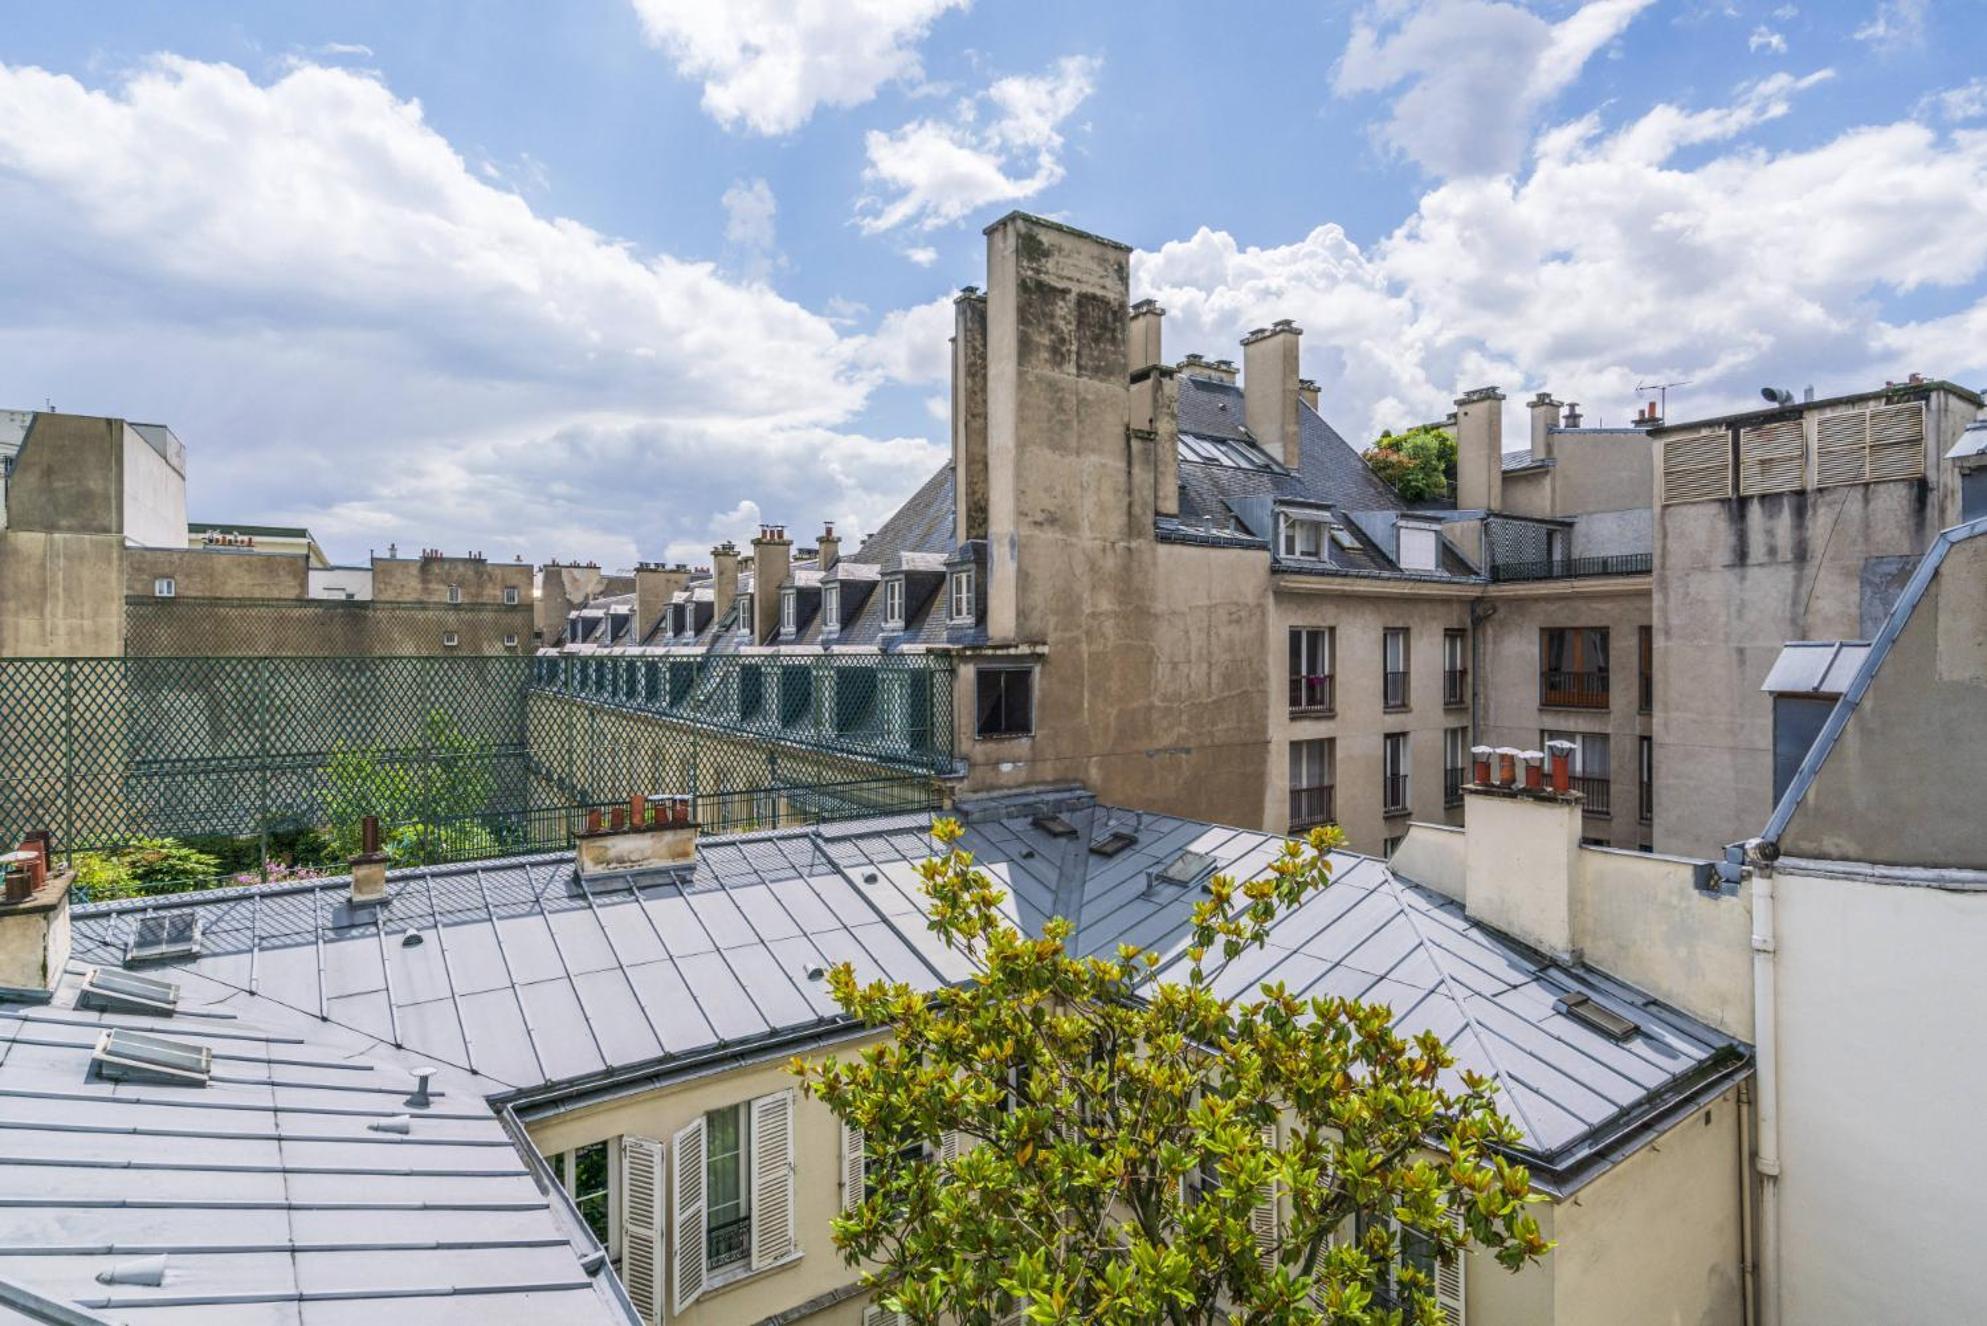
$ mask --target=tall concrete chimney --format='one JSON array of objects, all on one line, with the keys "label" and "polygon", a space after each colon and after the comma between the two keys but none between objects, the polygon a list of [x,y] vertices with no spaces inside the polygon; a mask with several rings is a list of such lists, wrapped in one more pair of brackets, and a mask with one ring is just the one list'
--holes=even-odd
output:
[{"label": "tall concrete chimney", "polygon": [[1496,387],[1483,387],[1467,392],[1456,400],[1456,418],[1458,483],[1457,508],[1467,510],[1498,510],[1501,506],[1502,444],[1502,412],[1503,394]]},{"label": "tall concrete chimney", "polygon": [[753,644],[764,644],[774,639],[779,628],[781,599],[780,590],[789,580],[793,547],[783,526],[763,526],[752,544],[754,569],[753,604]]},{"label": "tall concrete chimney", "polygon": [[1561,959],[1575,953],[1574,897],[1578,871],[1582,807],[1580,797],[1514,788],[1483,788],[1473,785],[1465,788],[1465,904],[1469,916]]},{"label": "tall concrete chimney", "polygon": [[836,534],[832,522],[824,524],[817,551],[817,560],[819,569],[824,572],[832,568],[839,559],[840,538]]},{"label": "tall concrete chimney", "polygon": [[1131,387],[1131,425],[1135,433],[1150,436],[1153,465],[1152,481],[1155,515],[1177,516],[1179,509],[1178,413],[1179,387],[1176,371],[1162,363],[1150,367]]},{"label": "tall concrete chimney", "polygon": [[0,994],[43,1003],[59,982],[71,951],[70,890],[74,872],[57,870],[49,854],[49,836],[39,833],[22,842],[18,851],[0,854]]},{"label": "tall concrete chimney", "polygon": [[1552,456],[1551,430],[1559,425],[1561,404],[1547,392],[1541,390],[1527,405],[1530,417],[1530,448],[1533,459],[1543,459]]},{"label": "tall concrete chimney", "polygon": [[1321,395],[1319,385],[1316,381],[1308,378],[1300,378],[1298,384],[1298,393],[1301,400],[1310,407],[1312,411],[1321,413]]},{"label": "tall concrete chimney", "polygon": [[635,644],[644,642],[670,603],[674,594],[685,587],[690,576],[686,565],[667,566],[661,563],[638,563],[635,573],[636,601]]},{"label": "tall concrete chimney", "polygon": [[1243,381],[1245,422],[1250,432],[1269,454],[1293,470],[1301,464],[1299,420],[1299,343],[1302,330],[1286,319],[1275,322],[1270,329],[1258,329],[1243,339]]},{"label": "tall concrete chimney", "polygon": [[730,608],[736,596],[739,571],[739,555],[735,544],[728,540],[712,549],[713,623],[721,621]]},{"label": "tall concrete chimney", "polygon": [[1129,369],[1134,374],[1146,368],[1164,363],[1162,351],[1162,326],[1164,311],[1154,300],[1146,299],[1132,305],[1129,317],[1129,338],[1128,361]]},{"label": "tall concrete chimney", "polygon": [[987,297],[971,285],[954,298],[955,329],[952,341],[952,382],[951,415],[955,503],[954,543],[986,538],[988,526],[987,375]]}]

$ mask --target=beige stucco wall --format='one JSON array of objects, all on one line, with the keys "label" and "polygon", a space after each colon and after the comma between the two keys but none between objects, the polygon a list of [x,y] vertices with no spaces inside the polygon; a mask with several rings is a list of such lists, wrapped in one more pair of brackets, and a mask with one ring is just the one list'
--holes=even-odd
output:
[{"label": "beige stucco wall", "polygon": [[[736,1326],[752,1323],[857,1281],[858,1273],[844,1263],[832,1243],[829,1225],[840,1206],[840,1124],[825,1105],[797,1094],[794,1121],[794,1199],[798,1259],[712,1290],[674,1320],[685,1326]],[[781,1060],[716,1073],[631,1098],[527,1124],[533,1143],[547,1156],[601,1140],[616,1144],[623,1135],[647,1136],[668,1143],[676,1131],[708,1111],[744,1102],[797,1085]],[[859,1295],[804,1319],[812,1326],[842,1326],[859,1322],[866,1297]],[[851,1041],[835,1047],[839,1057],[851,1057],[862,1042]],[[610,1145],[611,1164],[618,1169],[618,1150]]]},{"label": "beige stucco wall", "polygon": [[1574,882],[1575,940],[1589,963],[1747,1042],[1753,1037],[1751,958],[1751,884],[1743,882],[1734,895],[1695,887],[1692,859],[1586,846],[1579,851]]},{"label": "beige stucco wall", "polygon": [[1775,879],[1779,1048],[1783,1321],[1810,1326],[1856,1326],[1879,1321],[1952,1322],[1977,1320],[1987,1297],[1987,1260],[1979,1255],[1978,1221],[1987,1163],[1976,1140],[1983,1081],[1978,1047],[1980,1010],[1987,1005],[1987,893],[1835,879],[1784,862]]},{"label": "beige stucco wall", "polygon": [[[1587,513],[1650,508],[1653,498],[1653,447],[1646,433],[1600,432],[1553,430],[1548,439],[1554,464],[1549,472],[1550,510],[1539,514],[1563,517]],[[1507,496],[1513,486],[1506,482]]]}]

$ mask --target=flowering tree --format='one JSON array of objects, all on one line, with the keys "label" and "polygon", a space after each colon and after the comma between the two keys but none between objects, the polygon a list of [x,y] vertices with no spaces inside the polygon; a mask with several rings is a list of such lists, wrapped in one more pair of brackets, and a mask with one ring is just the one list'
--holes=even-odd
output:
[{"label": "flowering tree", "polygon": [[1160,977],[1160,955],[1125,946],[1109,957],[1072,956],[1068,920],[1052,920],[1039,938],[1021,934],[1001,914],[1002,892],[958,845],[959,824],[941,820],[933,829],[946,854],[920,866],[933,932],[974,964],[977,979],[931,992],[891,983],[858,984],[847,964],[829,974],[832,995],[848,1014],[894,1034],[853,1059],[794,1064],[805,1090],[826,1102],[861,1144],[834,1242],[884,1304],[913,1322],[1143,1324],[1443,1323],[1435,1282],[1471,1244],[1514,1271],[1549,1250],[1532,1216],[1528,1173],[1499,1153],[1517,1134],[1495,1108],[1490,1082],[1463,1072],[1458,1090],[1440,1084],[1453,1057],[1434,1035],[1397,1036],[1387,1008],[1329,996],[1299,1001],[1275,983],[1237,1000],[1213,992],[1221,966],[1264,941],[1275,918],[1327,883],[1335,828],[1288,844],[1263,878],[1242,885],[1218,875],[1195,911],[1179,978]]},{"label": "flowering tree", "polygon": [[1412,502],[1438,497],[1446,491],[1456,464],[1457,450],[1455,437],[1449,430],[1438,425],[1424,425],[1399,434],[1385,432],[1363,455],[1369,467],[1403,499]]}]

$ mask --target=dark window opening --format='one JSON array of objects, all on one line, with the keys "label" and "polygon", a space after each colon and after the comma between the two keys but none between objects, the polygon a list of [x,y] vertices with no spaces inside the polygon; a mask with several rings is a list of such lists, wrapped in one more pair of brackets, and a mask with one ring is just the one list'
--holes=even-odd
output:
[{"label": "dark window opening", "polygon": [[976,669],[977,713],[976,735],[980,738],[1032,735],[1034,728],[1033,685],[1035,670],[1031,667],[983,666]]}]

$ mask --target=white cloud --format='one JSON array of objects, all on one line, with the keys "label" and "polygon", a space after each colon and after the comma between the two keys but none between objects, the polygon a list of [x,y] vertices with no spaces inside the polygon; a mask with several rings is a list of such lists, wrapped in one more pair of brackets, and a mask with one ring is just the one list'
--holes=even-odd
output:
[{"label": "white cloud", "polygon": [[936,18],[968,0],[868,0],[852,5],[799,0],[633,0],[649,38],[668,53],[679,75],[703,81],[702,107],[721,124],[769,135],[789,132],[804,124],[819,106],[847,107],[867,102],[884,82],[921,76],[916,47]]},{"label": "white cloud", "polygon": [[69,409],[169,421],[190,445],[192,509],[202,518],[307,520],[345,556],[388,542],[626,560],[750,496],[796,526],[822,512],[876,519],[935,465],[941,451],[917,439],[866,439],[846,427],[892,367],[867,357],[870,345],[761,285],[729,282],[710,264],[639,251],[492,185],[381,80],[323,66],[298,67],[265,86],[229,66],[164,56],[105,91],[34,68],[0,66],[0,333],[0,398],[30,401],[52,394]]},{"label": "white cloud", "polygon": [[953,295],[944,295],[926,303],[891,312],[882,319],[874,333],[862,341],[855,351],[858,361],[884,380],[917,385],[950,381],[950,340],[954,327]]},{"label": "white cloud", "polygon": [[364,44],[339,42],[327,42],[315,48],[314,53],[321,56],[332,57],[348,56],[369,59],[375,55],[372,48]]},{"label": "white cloud", "polygon": [[776,199],[768,182],[762,178],[735,181],[722,196],[721,202],[726,214],[725,237],[727,244],[741,257],[748,277],[763,281],[778,264],[776,232]]},{"label": "white cloud", "polygon": [[1785,36],[1762,25],[1758,25],[1748,39],[1748,50],[1755,53],[1763,50],[1771,54],[1785,54],[1788,48]]},{"label": "white cloud", "polygon": [[[1041,76],[1009,76],[993,82],[982,96],[963,100],[949,119],[923,118],[892,132],[870,131],[865,139],[868,163],[863,176],[874,191],[858,202],[857,224],[868,233],[879,233],[911,222],[926,230],[953,222],[984,206],[1030,198],[1063,179],[1061,125],[1092,92],[1101,62],[1090,56],[1064,57]],[[992,115],[983,125],[982,102]]]},{"label": "white cloud", "polygon": [[1855,38],[1883,51],[1892,51],[1922,47],[1924,43],[1929,0],[1881,0],[1869,20],[1853,33]]},{"label": "white cloud", "polygon": [[1794,4],[1789,3],[1780,5],[1772,11],[1771,17],[1782,22],[1788,21],[1798,16],[1799,8]]},{"label": "white cloud", "polygon": [[[1291,245],[1256,248],[1209,230],[1133,258],[1134,297],[1152,295],[1167,309],[1168,352],[1228,353],[1245,330],[1285,316],[1305,327],[1305,372],[1322,379],[1327,413],[1352,440],[1443,414],[1458,391],[1494,381],[1514,395],[1542,387],[1585,404],[1588,419],[1626,420],[1641,379],[1691,380],[1671,405],[1695,413],[1745,405],[1765,381],[1848,390],[1916,370],[1972,381],[1987,371],[1987,299],[1937,321],[1915,322],[1884,310],[1919,288],[1965,289],[1987,275],[1987,134],[1940,135],[1913,122],[1854,129],[1807,149],[1768,153],[1743,142],[1746,130],[1781,113],[1808,79],[1770,79],[1742,90],[1731,105],[1702,111],[1663,106],[1609,134],[1587,121],[1542,136],[1526,175],[1449,181],[1426,194],[1407,223],[1367,251],[1327,224]],[[1680,148],[1720,144],[1715,156],[1678,165]]]},{"label": "white cloud", "polygon": [[1987,78],[1976,78],[1965,84],[1929,95],[1920,101],[1917,112],[1920,116],[1933,115],[1952,123],[1959,123],[1987,117]]},{"label": "white cloud", "polygon": [[1440,177],[1507,173],[1518,167],[1537,115],[1578,76],[1590,56],[1614,40],[1652,0],[1589,0],[1555,25],[1520,5],[1495,0],[1379,0],[1355,15],[1350,41],[1334,72],[1334,88],[1341,97],[1392,91],[1391,115],[1376,130],[1383,143]]},{"label": "white cloud", "polygon": [[936,248],[929,246],[913,246],[906,248],[903,252],[903,256],[915,265],[928,268],[935,264],[939,256]]}]

